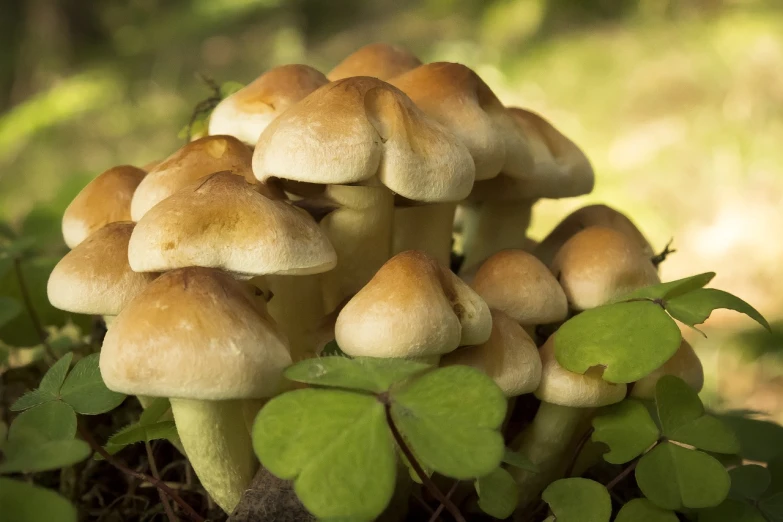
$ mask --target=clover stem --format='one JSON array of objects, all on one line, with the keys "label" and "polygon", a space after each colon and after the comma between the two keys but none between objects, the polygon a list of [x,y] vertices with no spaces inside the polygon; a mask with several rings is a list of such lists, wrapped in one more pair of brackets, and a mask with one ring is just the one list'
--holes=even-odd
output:
[{"label": "clover stem", "polygon": [[533,201],[524,200],[513,202],[487,202],[463,206],[464,215],[463,222],[463,252],[465,256],[461,272],[466,272],[492,255],[504,249],[524,249],[530,245],[530,241],[525,235],[530,223]]},{"label": "clover stem", "polygon": [[620,482],[634,470],[639,462],[639,458],[637,458],[628,466],[620,473],[606,485],[607,490],[610,490]]},{"label": "clover stem", "polygon": [[391,406],[388,401],[381,397],[380,398],[384,403],[387,422],[394,438],[398,446],[425,486],[436,499],[450,512],[457,522],[467,522],[459,510],[447,496],[442,493],[420,465],[411,451],[406,444],[402,435],[397,428],[393,420],[391,413]]},{"label": "clover stem", "polygon": [[14,268],[20,292],[25,308],[47,356],[52,360],[51,363],[57,362],[58,358],[48,341],[48,336],[42,325],[36,309],[33,305],[28,289],[22,268],[21,258],[18,256],[14,258]]},{"label": "clover stem", "polygon": [[244,400],[231,400],[213,401],[175,398],[171,398],[170,402],[177,430],[188,458],[203,486],[217,504],[227,513],[231,513],[238,503],[243,492],[251,482],[258,465],[252,446],[252,441],[245,422]]},{"label": "clover stem", "polygon": [[440,263],[448,267],[450,263],[453,224],[457,203],[438,203],[407,207],[394,207],[394,226],[392,255],[409,250],[416,250],[423,251],[431,255]]}]

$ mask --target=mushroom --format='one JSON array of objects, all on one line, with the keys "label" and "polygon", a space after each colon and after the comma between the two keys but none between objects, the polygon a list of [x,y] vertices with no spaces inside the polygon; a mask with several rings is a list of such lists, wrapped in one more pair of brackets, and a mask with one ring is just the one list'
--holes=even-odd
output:
[{"label": "mushroom", "polygon": [[508,468],[517,483],[520,497],[519,508],[523,509],[540,494],[541,490],[553,479],[563,454],[571,443],[579,428],[594,408],[617,403],[625,398],[627,388],[625,384],[614,384],[602,379],[603,369],[598,367],[591,368],[584,375],[571,372],[563,368],[555,359],[553,334],[540,349],[542,364],[542,375],[540,384],[534,395],[542,401],[532,423],[511,443],[511,448],[525,455],[538,467],[538,474],[517,468]]},{"label": "mushroom", "polygon": [[327,214],[321,221],[321,225],[337,251],[338,264],[336,269],[323,276],[325,311],[330,312],[342,301],[359,290],[391,255],[393,192],[405,198],[426,202],[458,201],[469,193],[474,177],[474,167],[467,149],[452,133],[425,115],[398,89],[380,80],[367,77],[354,77],[331,83],[315,91],[272,122],[259,138],[253,157],[253,170],[258,179],[265,182],[271,178],[319,185],[315,197],[307,195],[297,205],[325,208]]},{"label": "mushroom", "polygon": [[517,108],[509,108],[508,113],[526,139],[533,157],[533,164],[528,173],[511,175],[505,172],[496,178],[477,183],[464,207],[463,231],[465,260],[463,266],[465,272],[499,250],[514,248],[532,248],[525,234],[530,222],[532,205],[540,198],[558,198],[571,197],[589,193],[594,186],[594,172],[586,156],[574,143],[558,131],[548,122],[537,114]]},{"label": "mushroom", "polygon": [[226,274],[214,269],[192,267],[167,272],[152,282],[120,312],[106,336],[100,356],[100,368],[103,379],[109,389],[127,394],[169,397],[178,432],[186,453],[204,487],[220,507],[230,514],[251,481],[257,466],[243,412],[243,400],[272,397],[280,390],[283,369],[291,363],[285,339],[265,312],[260,301],[247,292],[246,287]]},{"label": "mushroom", "polygon": [[487,303],[490,308],[502,311],[526,329],[529,335],[535,336],[535,327],[539,325],[557,323],[566,319],[568,312],[568,304],[565,293],[551,272],[537,259],[532,254],[519,250],[504,250],[492,256],[483,263],[477,272],[471,286]]},{"label": "mushroom", "polygon": [[[390,80],[391,84],[403,91],[428,115],[454,133],[466,146],[474,162],[476,181],[492,179],[502,171],[515,175],[524,175],[532,169],[532,159],[525,138],[496,96],[474,71],[463,65],[455,63],[437,62],[422,65]],[[431,253],[440,263],[449,264],[453,223],[457,202],[451,202],[423,205],[401,198],[395,211],[394,253],[410,249],[418,249]]]},{"label": "mushroom", "polygon": [[443,356],[439,365],[445,366],[457,364],[471,366],[483,372],[493,379],[508,398],[532,392],[538,388],[541,379],[542,365],[538,350],[534,341],[517,322],[499,310],[491,310],[492,330],[489,339],[483,344],[461,347]]},{"label": "mushroom", "polygon": [[208,136],[191,141],[153,168],[139,185],[131,202],[131,218],[137,222],[154,206],[180,189],[205,176],[220,171],[229,171],[243,176],[249,181],[254,181],[251,169],[252,152],[247,146],[232,136]]},{"label": "mushroom", "polygon": [[347,303],[338,316],[335,327],[336,342],[347,355],[389,358],[415,358],[431,361],[437,360],[440,355],[454,351],[458,346],[483,344],[490,338],[492,327],[492,319],[486,303],[448,269],[439,264],[429,255],[416,251],[408,251],[396,255],[383,265],[374,277]]},{"label": "mushroom", "polygon": [[570,306],[573,310],[580,311],[603,305],[618,297],[643,287],[660,283],[657,271],[650,258],[637,242],[626,234],[612,228],[593,226],[585,229],[572,236],[559,250],[550,267],[563,288]]},{"label": "mushroom", "polygon": [[62,231],[65,243],[70,248],[74,248],[93,233],[109,223],[120,221],[129,221],[131,217],[131,199],[138,186],[146,175],[145,171],[132,166],[124,165],[112,168],[102,173],[83,188],[65,210],[62,222]]},{"label": "mushroom", "polygon": [[421,65],[421,61],[407,49],[383,43],[375,43],[364,46],[348,56],[327,74],[327,78],[331,81],[335,81],[351,77],[366,76],[377,78],[381,80],[386,80]]},{"label": "mushroom", "polygon": [[650,400],[654,398],[657,381],[664,375],[673,375],[679,377],[697,392],[701,391],[704,383],[704,376],[702,364],[694,350],[687,341],[682,340],[680,347],[670,359],[665,362],[662,366],[633,384],[629,396],[641,399]]},{"label": "mushroom", "polygon": [[586,228],[593,226],[600,226],[614,229],[625,234],[637,243],[642,250],[651,258],[655,255],[653,247],[636,226],[626,215],[606,205],[596,204],[583,207],[571,213],[558,224],[531,252],[545,264],[550,265],[555,256],[564,243],[577,233]]},{"label": "mushroom", "polygon": [[236,278],[245,279],[263,275],[268,276],[266,283],[273,294],[268,311],[290,338],[292,353],[296,359],[312,355],[314,347],[308,329],[314,328],[323,315],[318,279],[301,277],[334,269],[337,259],[334,249],[315,221],[304,211],[286,201],[271,199],[262,194],[263,186],[248,183],[241,177],[225,171],[205,177],[174,194],[151,209],[139,222],[131,238],[128,252],[131,268],[141,272],[159,272],[190,266],[213,267],[232,273]]},{"label": "mushroom", "polygon": [[307,65],[290,64],[271,69],[243,88],[224,99],[216,106],[209,118],[209,135],[230,135],[254,147],[261,133],[270,122],[289,107],[329,81],[322,73]]}]

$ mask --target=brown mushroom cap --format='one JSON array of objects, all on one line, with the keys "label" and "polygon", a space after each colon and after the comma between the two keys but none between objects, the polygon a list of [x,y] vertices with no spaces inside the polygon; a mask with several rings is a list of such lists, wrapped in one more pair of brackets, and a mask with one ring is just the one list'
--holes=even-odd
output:
[{"label": "brown mushroom cap", "polygon": [[660,283],[656,269],[648,255],[639,247],[638,243],[623,233],[611,228],[603,227],[589,227],[572,236],[559,250],[550,267],[562,286],[571,307],[576,310],[584,310],[605,304],[618,297],[643,287]]},{"label": "brown mushroom cap", "polygon": [[491,309],[492,321],[492,333],[486,342],[480,345],[462,347],[443,356],[440,365],[445,366],[458,364],[471,366],[483,372],[493,379],[508,398],[532,392],[538,388],[541,379],[542,365],[536,344],[519,324],[501,311]]},{"label": "brown mushroom cap", "polygon": [[259,193],[259,187],[247,183],[242,177],[226,172],[213,174],[186,187],[152,208],[138,224],[131,238],[128,253],[131,267],[136,271],[159,272],[190,266],[198,266],[219,268],[243,277],[268,274],[282,274],[303,275],[323,272],[334,267],[336,263],[335,251],[315,221],[305,212],[284,201],[270,199]]},{"label": "brown mushroom cap", "polygon": [[394,192],[406,198],[424,202],[457,201],[467,196],[473,183],[475,169],[468,150],[452,133],[426,115],[400,90],[378,79],[366,77],[355,77],[331,83],[315,91],[272,122],[262,134],[256,146],[253,158],[253,169],[257,178],[262,181],[272,178],[319,184],[355,184],[376,178]]},{"label": "brown mushroom cap", "polygon": [[193,267],[165,273],[147,286],[117,317],[108,332],[101,351],[100,368],[103,379],[110,389],[129,394],[161,397],[218,400],[268,397],[279,391],[283,369],[291,363],[285,339],[265,312],[261,301],[249,294],[245,286],[228,275],[213,269]]},{"label": "brown mushroom cap", "polygon": [[504,250],[488,258],[481,266],[475,276],[471,286],[487,303],[490,308],[500,310],[523,326],[528,326],[553,323],[564,320],[568,313],[568,303],[562,288],[547,267],[532,255],[521,250]]},{"label": "brown mushroom cap", "polygon": [[244,176],[250,183],[255,181],[251,171],[252,152],[246,145],[232,136],[208,136],[188,143],[151,170],[136,190],[131,203],[131,216],[134,221],[138,221],[154,206],[182,188],[207,175],[221,171],[228,171]]},{"label": "brown mushroom cap", "polygon": [[362,76],[374,77],[382,80],[386,80],[403,73],[420,65],[421,61],[407,49],[383,43],[375,43],[364,46],[348,56],[327,74],[327,78],[331,81],[335,81],[349,77]]},{"label": "brown mushroom cap", "polygon": [[111,168],[98,176],[82,189],[66,209],[62,221],[62,231],[65,242],[69,248],[74,248],[92,234],[108,223],[131,220],[131,200],[135,191],[146,175],[145,171],[132,166],[124,165]]},{"label": "brown mushroom cap", "polygon": [[549,265],[563,244],[574,235],[584,229],[593,226],[599,226],[611,228],[623,233],[637,243],[647,256],[652,257],[655,253],[653,247],[636,226],[626,215],[606,205],[596,204],[583,207],[571,213],[558,224],[540,243],[533,252],[545,264]]},{"label": "brown mushroom cap", "polygon": [[597,367],[591,368],[584,374],[573,373],[563,368],[555,358],[554,347],[555,333],[546,342],[539,351],[543,365],[540,385],[535,392],[536,397],[545,402],[570,407],[600,407],[620,402],[626,397],[627,385],[611,383],[602,379],[603,369]]},{"label": "brown mushroom cap", "polygon": [[635,382],[631,390],[630,396],[642,399],[654,399],[657,381],[664,375],[673,375],[679,377],[697,392],[701,391],[704,383],[704,376],[702,364],[697,355],[689,343],[683,340],[676,353],[659,368],[643,378]]},{"label": "brown mushroom cap", "polygon": [[62,258],[54,268],[48,280],[47,290],[50,303],[57,308],[75,313],[105,315],[117,315],[129,301],[147,286],[158,275],[153,273],[137,273],[132,271],[128,262],[128,243],[135,225],[131,222],[115,222],[107,225],[91,235]]},{"label": "brown mushroom cap", "polygon": [[489,87],[474,71],[463,65],[455,63],[437,62],[422,65],[390,80],[391,84],[403,91],[428,115],[453,132],[468,148],[474,161],[476,169],[476,180],[490,179],[498,175],[502,169],[509,173],[528,173],[532,167],[532,161],[526,140],[511,122],[505,108]]},{"label": "brown mushroom cap", "polygon": [[221,101],[210,115],[209,124],[209,135],[231,135],[248,144],[255,145],[261,133],[270,122],[289,107],[329,81],[322,73],[307,65],[291,64],[271,69],[243,88]]},{"label": "brown mushroom cap", "polygon": [[429,256],[419,251],[406,251],[391,258],[376,274],[343,308],[336,321],[335,332],[337,343],[345,353],[355,356],[363,355],[378,357],[423,357],[451,352],[459,346],[485,343],[491,333],[491,315],[484,301],[452,273]]}]

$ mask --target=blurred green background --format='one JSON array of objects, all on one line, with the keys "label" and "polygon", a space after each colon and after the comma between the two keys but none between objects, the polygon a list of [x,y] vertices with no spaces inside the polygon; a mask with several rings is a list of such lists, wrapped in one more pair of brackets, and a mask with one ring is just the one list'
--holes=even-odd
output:
[{"label": "blurred green background", "polygon": [[769,337],[747,320],[729,313],[715,313],[703,329],[708,337],[688,331],[709,373],[704,397],[718,408],[753,408],[783,421],[783,281],[779,276],[783,253],[783,11],[780,0],[430,0],[422,1],[218,0],[169,1],[159,0],[5,0],[0,19],[0,220],[44,237],[54,252],[62,248],[57,221],[64,207],[88,180],[113,165],[127,163],[141,166],[166,156],[183,143],[177,135],[197,102],[210,94],[198,72],[218,80],[248,82],[273,65],[295,62],[310,64],[326,72],[345,55],[364,44],[381,41],[406,45],[426,61],[459,61],[476,69],[506,104],[523,106],[542,113],[585,149],[599,174],[596,190],[590,197],[538,203],[531,234],[538,239],[564,215],[588,202],[603,201],[628,213],[659,249],[672,237],[678,252],[662,265],[665,280],[710,270],[719,272],[714,284],[747,300],[778,325],[776,334]]}]

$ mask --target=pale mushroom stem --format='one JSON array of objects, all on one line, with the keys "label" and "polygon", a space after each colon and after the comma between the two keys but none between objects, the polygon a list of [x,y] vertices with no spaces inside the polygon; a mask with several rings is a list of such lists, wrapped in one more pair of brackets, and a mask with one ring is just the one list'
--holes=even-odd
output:
[{"label": "pale mushroom stem", "polygon": [[246,425],[244,409],[246,401],[238,400],[212,401],[172,398],[170,400],[176,426],[187,456],[202,484],[214,501],[227,513],[231,513],[238,503],[243,492],[251,482],[258,465],[252,446],[252,441]]},{"label": "pale mushroom stem", "polygon": [[519,493],[518,512],[524,512],[525,507],[538,498],[541,492],[555,477],[564,455],[589,409],[564,406],[542,402],[536,415],[532,422],[511,444],[511,449],[518,451],[538,467],[539,473],[534,473],[511,466],[509,471],[516,481]]},{"label": "pale mushroom stem", "polygon": [[273,296],[267,304],[268,312],[284,332],[288,338],[291,357],[294,363],[315,356],[316,344],[315,332],[323,320],[325,315],[321,284],[322,280],[320,273],[312,275],[272,275],[266,276],[266,283]]},{"label": "pale mushroom stem", "polygon": [[498,202],[463,205],[463,250],[465,257],[463,264],[463,270],[467,270],[483,261],[494,254],[506,249],[529,249],[530,241],[526,236],[526,232],[530,224],[531,218],[531,211],[534,201],[525,201],[512,202]]},{"label": "pale mushroom stem", "polygon": [[333,311],[347,298],[359,291],[391,256],[394,201],[392,192],[383,185],[364,186],[356,185],[329,185],[326,189],[326,196],[339,207],[321,220],[321,226],[331,242],[337,254],[338,262],[336,268],[322,275],[323,296],[326,314]]},{"label": "pale mushroom stem", "polygon": [[434,257],[437,261],[445,266],[450,266],[452,232],[457,203],[437,203],[407,207],[396,207],[394,211],[393,255],[408,250],[418,250],[423,251]]}]

